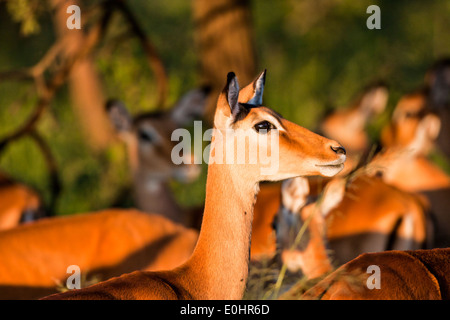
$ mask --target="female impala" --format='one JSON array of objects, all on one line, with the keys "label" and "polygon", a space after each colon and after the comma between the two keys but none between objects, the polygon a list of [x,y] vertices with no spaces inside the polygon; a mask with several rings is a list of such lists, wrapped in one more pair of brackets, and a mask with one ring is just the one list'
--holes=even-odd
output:
[{"label": "female impala", "polygon": [[171,151],[177,142],[171,141],[172,132],[179,127],[188,124],[196,117],[201,116],[205,106],[209,88],[193,89],[187,93],[169,110],[140,114],[133,118],[129,114],[124,104],[119,101],[112,100],[107,103],[107,111],[112,124],[121,140],[126,144],[133,185],[133,192],[137,208],[146,212],[162,214],[173,221],[188,227],[198,228],[201,215],[194,210],[184,210],[175,202],[169,183],[172,178],[182,182],[190,182],[197,178],[201,170],[199,166],[191,163],[190,157],[187,164],[175,165],[171,158]]},{"label": "female impala", "polygon": [[[328,255],[326,246],[325,227],[324,217],[335,205],[341,201],[340,194],[336,197],[333,193],[335,183],[333,179],[327,186],[320,200],[313,201],[310,195],[309,181],[306,178],[300,177],[283,181],[282,190],[282,204],[275,218],[274,224],[276,232],[277,241],[277,245],[280,251],[281,259],[289,271],[294,272],[302,271],[303,275],[310,279],[319,277],[333,270],[333,265]],[[302,227],[304,231],[299,234]]]},{"label": "female impala", "polygon": [[6,177],[0,174],[0,231],[15,227],[21,223],[36,220],[43,216],[42,204],[40,198],[35,191],[24,185],[13,181]]},{"label": "female impala", "polygon": [[83,276],[103,280],[136,270],[158,270],[176,267],[186,261],[192,253],[198,237],[198,231],[185,228],[159,215],[124,209],[111,209],[97,212],[45,219],[0,232],[0,299],[36,299],[57,292],[57,283],[64,284],[68,276],[67,269],[69,265],[78,265]]},{"label": "female impala", "polygon": [[[198,232],[184,228],[156,215],[165,213],[168,217],[186,224],[198,226],[197,218],[178,207],[169,190],[168,180],[173,177],[186,180],[194,178],[199,174],[198,166],[189,164],[176,166],[170,161],[170,150],[174,143],[170,140],[171,130],[202,113],[207,88],[189,91],[171,110],[141,115],[132,120],[122,103],[115,101],[110,101],[107,108],[112,122],[119,134],[127,143],[137,196],[137,203],[152,213],[146,216],[144,212],[133,210],[106,210],[102,212],[45,220],[33,226],[22,227],[0,235],[0,250],[2,254],[0,261],[0,298],[13,299],[17,298],[28,299],[36,298],[56,292],[56,282],[65,282],[67,265],[77,264],[84,275],[88,274],[102,280],[136,270],[155,270],[172,268],[181,264],[191,255],[197,240]],[[107,246],[114,249],[104,250]],[[18,195],[26,196],[23,192]],[[120,235],[115,238],[112,234]],[[140,202],[143,198],[147,201]]]},{"label": "female impala", "polygon": [[424,96],[419,92],[407,95],[401,99],[396,107],[390,123],[383,129],[382,136],[382,142],[385,150],[375,158],[369,165],[369,169],[382,171],[385,180],[390,183],[408,191],[417,192],[447,188],[450,188],[450,177],[441,169],[426,158],[433,146],[435,140],[439,134],[441,126],[441,120],[434,114],[429,112],[425,107],[426,102]]},{"label": "female impala", "polygon": [[[346,147],[346,161],[343,170],[338,174],[342,176],[354,169],[360,161],[360,158],[366,155],[370,150],[370,141],[366,129],[367,124],[376,116],[383,112],[387,103],[388,97],[388,91],[385,85],[381,84],[374,84],[366,88],[355,102],[343,110],[339,110],[325,116],[321,122],[318,129],[325,136],[331,139],[338,141]],[[266,184],[261,184],[255,205],[253,227],[252,231],[251,252],[252,260],[255,260],[271,258],[275,253],[276,249],[276,242],[273,232],[272,224],[280,206],[281,183],[270,183]],[[323,189],[324,185],[328,182],[329,178],[319,177],[309,177],[310,193],[316,197]]]},{"label": "female impala", "polygon": [[[329,275],[302,295],[299,299],[345,300],[450,300],[450,248],[407,251],[400,251],[396,250],[376,253],[366,253],[347,263]],[[379,279],[371,278],[376,272],[378,272]],[[378,280],[379,288],[371,286]],[[374,265],[380,269],[373,269]]]},{"label": "female impala", "polygon": [[[282,206],[277,217],[277,237],[283,260],[289,270],[295,272],[300,268],[307,277],[317,277],[331,270],[331,261],[339,265],[357,257],[360,253],[382,251],[396,249],[406,250],[423,248],[426,240],[426,215],[418,198],[411,194],[404,192],[386,184],[380,178],[361,175],[349,182],[344,178],[336,178],[327,184],[323,193],[317,201],[306,206],[309,193],[308,182],[300,178],[290,179],[283,183],[282,198]],[[295,243],[299,228],[307,223],[307,232]]]},{"label": "female impala", "polygon": [[388,91],[385,85],[381,84],[376,84],[369,87],[363,91],[360,97],[355,104],[348,108],[336,111],[325,117],[321,123],[319,129],[324,135],[338,141],[346,146],[347,154],[347,158],[344,170],[339,175],[344,175],[355,169],[359,162],[361,157],[365,156],[371,147],[369,138],[366,129],[367,124],[376,116],[381,114],[384,110],[386,106],[388,98]]},{"label": "female impala", "polygon": [[[302,286],[294,286],[279,298],[284,299],[382,299],[386,300],[399,299],[450,299],[450,263],[450,249],[434,249],[432,250],[400,251],[395,250],[361,255],[347,263],[329,275],[305,293]],[[338,205],[341,200],[345,187],[345,179],[334,179],[327,186],[321,199],[304,207],[301,211],[301,219],[309,221],[308,232],[304,233],[305,238],[297,244],[303,249],[285,250],[281,253],[286,264],[290,267],[301,268],[307,278],[315,278],[323,276],[332,271],[332,262],[328,254],[327,249],[324,228],[326,224],[322,216]],[[368,288],[369,278],[372,274],[374,266],[379,268],[381,285],[378,289]],[[284,190],[289,193],[296,192],[296,199],[305,199],[306,192],[302,198],[301,193],[305,191],[305,184],[300,181],[288,182],[294,186],[294,190]],[[295,203],[289,200],[285,203],[289,207],[296,207]],[[279,222],[285,223],[286,217]],[[297,200],[297,204],[303,202]]]},{"label": "female impala", "polygon": [[[303,175],[323,175],[332,176],[342,170],[345,159],[345,151],[338,143],[324,138],[284,119],[272,110],[261,106],[265,75],[264,71],[255,81],[240,91],[238,83],[234,73],[229,73],[225,89],[219,96],[214,120],[215,130],[213,134],[210,155],[214,160],[209,162],[206,190],[206,200],[201,232],[194,253],[186,263],[172,270],[151,273],[147,272],[135,272],[83,289],[50,296],[52,299],[242,299],[248,274],[248,264],[254,200],[260,180],[276,180]],[[278,165],[275,172],[268,173],[261,161],[239,164],[234,161],[223,161],[230,150],[235,150],[236,142],[246,132],[245,151],[256,146],[267,155],[274,155]],[[273,136],[278,137],[278,145],[268,144]],[[248,104],[239,103],[237,99],[247,97]],[[279,147],[279,158],[276,153],[275,147]],[[225,140],[219,138],[226,136]]]},{"label": "female impala", "polygon": [[440,118],[426,109],[426,100],[421,92],[415,92],[402,98],[395,109],[391,122],[383,131],[382,140],[386,148],[369,163],[366,170],[371,174],[381,173],[386,182],[406,191],[419,193],[425,196],[430,204],[430,208],[435,224],[435,232],[434,247],[450,247],[450,216],[447,211],[450,206],[450,176],[426,157],[440,131],[441,123]]}]

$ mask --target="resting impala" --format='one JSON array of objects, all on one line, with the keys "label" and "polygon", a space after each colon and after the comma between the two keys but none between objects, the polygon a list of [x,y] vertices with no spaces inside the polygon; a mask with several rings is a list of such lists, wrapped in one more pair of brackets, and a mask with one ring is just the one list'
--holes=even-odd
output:
[{"label": "resting impala", "polygon": [[0,233],[0,299],[35,299],[56,292],[59,284],[64,286],[68,276],[67,269],[69,265],[79,265],[82,276],[103,280],[136,270],[158,270],[176,267],[186,261],[191,255],[196,243],[198,235],[197,231],[185,228],[159,215],[146,213],[131,209],[111,209],[98,212],[42,219],[31,224],[26,224]]},{"label": "resting impala", "polygon": [[191,90],[178,101],[172,109],[165,111],[156,111],[148,113],[140,114],[133,118],[129,114],[123,102],[112,100],[108,102],[107,109],[111,122],[121,140],[126,144],[130,169],[132,177],[135,202],[138,209],[147,212],[162,214],[166,217],[185,226],[198,228],[201,218],[195,210],[185,210],[178,205],[173,196],[169,183],[172,178],[185,182],[192,182],[200,173],[200,166],[192,163],[190,157],[187,164],[175,165],[171,158],[171,151],[176,144],[171,138],[172,132],[177,128],[188,124],[196,117],[201,116],[205,106],[208,91],[207,87]]},{"label": "resting impala", "polygon": [[367,169],[370,174],[381,173],[386,182],[406,191],[417,192],[425,196],[430,204],[432,216],[435,221],[435,247],[445,247],[450,246],[450,216],[447,211],[450,206],[450,176],[426,157],[440,131],[441,123],[440,118],[426,109],[425,105],[426,101],[422,92],[416,92],[408,95],[401,99],[394,112],[391,123],[382,132],[382,142],[387,147],[368,164]]},{"label": "resting impala", "polygon": [[[335,178],[326,186],[324,191],[316,202],[308,204],[309,189],[308,182],[303,178],[290,179],[283,183],[282,196],[282,206],[277,216],[277,236],[282,258],[288,269],[294,272],[301,269],[305,276],[312,278],[320,276],[331,270],[331,265],[339,265],[357,257],[360,253],[382,251],[396,249],[419,249],[424,247],[427,234],[426,214],[419,199],[415,195],[404,192],[386,184],[378,177],[371,178],[364,175],[360,175],[350,182],[343,178]],[[295,244],[295,240],[300,229],[305,223],[307,232]]]},{"label": "resting impala", "polygon": [[21,223],[37,220],[43,216],[42,206],[40,198],[37,193],[25,185],[15,182],[0,174],[0,231],[12,228],[17,226]]},{"label": "resting impala", "polygon": [[[366,253],[347,263],[326,277],[298,298],[303,299],[342,300],[450,300],[450,248],[407,251],[399,251],[395,250],[376,253]],[[368,285],[377,280],[369,279],[374,272],[379,272],[379,289],[375,288],[370,289]],[[371,266],[376,266],[380,270],[367,269]]]},{"label": "resting impala", "polygon": [[371,146],[370,140],[366,130],[367,124],[376,116],[381,114],[384,110],[386,106],[388,98],[388,91],[385,85],[381,84],[377,84],[367,87],[353,105],[342,110],[338,110],[327,116],[322,121],[319,127],[319,131],[329,138],[334,139],[346,146],[347,158],[344,170],[339,175],[344,175],[354,169],[358,165],[360,158],[366,156]]},{"label": "resting impala", "polygon": [[[308,178],[298,177],[297,178],[285,180],[282,186],[282,199],[281,206],[275,218],[274,224],[277,240],[277,245],[280,252],[281,259],[289,271],[294,272],[301,270],[304,276],[308,278],[316,278],[333,270],[333,265],[331,260],[328,256],[326,245],[324,216],[341,200],[337,197],[330,194],[330,185],[335,185],[332,180],[325,190],[326,192],[320,201],[314,201],[310,196],[310,190]],[[302,234],[299,234],[303,227]]]},{"label": "resting impala", "polygon": [[[264,71],[254,82],[240,90],[235,74],[229,72],[225,88],[219,96],[214,121],[214,130],[210,152],[210,161],[208,167],[205,208],[200,235],[194,252],[187,262],[173,270],[154,272],[135,272],[83,289],[50,296],[51,299],[241,299],[244,291],[248,274],[250,239],[254,203],[260,180],[278,180],[303,175],[321,175],[332,176],[342,170],[345,159],[345,151],[338,143],[324,138],[282,118],[279,114],[261,105],[265,76]],[[254,163],[231,161],[223,161],[236,144],[236,140],[246,133],[245,151],[256,146],[267,155],[275,155],[273,160],[279,163],[275,172],[267,172],[264,164],[259,160]],[[247,104],[238,103],[238,99],[248,95]],[[276,157],[275,147],[279,147],[279,156]],[[267,143],[274,138],[278,144]]]},{"label": "resting impala", "polygon": [[[327,276],[304,294],[302,286],[294,286],[279,298],[284,299],[383,299],[387,300],[396,299],[450,299],[450,249],[442,249],[407,251],[401,251],[395,250],[361,255],[333,271],[333,263],[328,253],[327,241],[324,228],[326,224],[323,217],[327,212],[331,213],[341,200],[345,187],[345,179],[334,179],[327,186],[321,199],[304,207],[301,211],[301,216],[304,221],[308,221],[308,231],[304,235],[307,239],[302,239],[299,244],[304,249],[291,251],[287,250],[282,251],[285,264],[296,268],[300,267],[306,277],[313,278]],[[380,268],[380,277],[381,285],[380,289],[369,289],[367,284],[372,271],[370,267],[376,266]],[[307,190],[300,180],[290,184],[294,186],[294,190],[285,190],[289,199],[295,191],[297,200],[301,192]],[[295,203],[289,200],[285,203],[290,207],[296,207]],[[280,222],[285,224],[285,217]]]},{"label": "resting impala", "polygon": [[[385,151],[375,158],[370,165],[370,169],[382,171],[386,181],[403,189],[414,192],[447,188],[450,186],[450,177],[441,169],[426,158],[433,145],[434,142],[440,132],[441,124],[439,117],[434,114],[429,112],[425,107],[426,102],[424,96],[419,92],[407,95],[400,100],[395,110],[390,123],[383,129],[382,136],[382,142],[385,147]],[[409,174],[414,171],[413,175]]]}]

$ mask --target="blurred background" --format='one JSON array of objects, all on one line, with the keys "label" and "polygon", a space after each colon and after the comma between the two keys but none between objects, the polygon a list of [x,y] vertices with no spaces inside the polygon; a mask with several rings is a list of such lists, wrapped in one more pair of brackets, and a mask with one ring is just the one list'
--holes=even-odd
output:
[{"label": "blurred background", "polygon": [[[104,102],[111,97],[125,102],[131,114],[169,108],[187,91],[205,84],[213,86],[209,114],[219,91],[223,87],[228,71],[234,70],[243,86],[266,67],[267,75],[264,103],[280,113],[286,118],[314,130],[320,117],[329,110],[348,106],[363,88],[376,81],[385,81],[389,87],[388,110],[368,128],[374,141],[400,96],[421,86],[426,71],[436,59],[450,55],[450,1],[302,0],[253,1],[247,0],[96,1],[30,0],[8,0],[0,3],[0,171],[36,189],[57,216],[117,206],[133,206],[129,192],[131,180],[125,147],[115,136],[104,112]],[[179,202],[187,206],[204,203],[205,171],[199,180],[188,186],[174,182],[172,186]],[[65,10],[67,2],[81,6],[82,31],[66,29],[66,20],[70,15]],[[366,8],[374,3],[381,8],[381,30],[368,30]],[[434,160],[449,173],[449,165],[438,155],[434,155]]]}]

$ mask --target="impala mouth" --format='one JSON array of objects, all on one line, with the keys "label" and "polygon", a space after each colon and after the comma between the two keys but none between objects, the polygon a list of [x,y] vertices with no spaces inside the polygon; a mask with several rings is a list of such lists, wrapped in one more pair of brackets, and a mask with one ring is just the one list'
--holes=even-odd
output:
[{"label": "impala mouth", "polygon": [[342,171],[344,167],[345,158],[342,160],[340,160],[323,165],[316,165],[316,167],[318,167],[320,174],[327,177],[330,177],[335,175]]}]

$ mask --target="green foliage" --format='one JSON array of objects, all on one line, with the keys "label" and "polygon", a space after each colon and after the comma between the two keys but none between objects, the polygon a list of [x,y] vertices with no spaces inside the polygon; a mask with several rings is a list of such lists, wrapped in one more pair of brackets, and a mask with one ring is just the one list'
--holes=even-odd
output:
[{"label": "green foliage", "polygon": [[40,30],[40,26],[38,22],[38,15],[42,8],[42,5],[39,0],[8,0],[7,3],[7,8],[11,16],[14,21],[20,23],[20,29],[21,33],[25,36],[38,33]]},{"label": "green foliage", "polygon": [[[446,38],[450,25],[450,6],[447,1],[330,0],[312,1],[285,0],[271,1],[255,1],[251,4],[259,69],[268,68],[265,103],[293,121],[313,129],[326,106],[337,108],[346,107],[361,89],[371,82],[382,78],[390,85],[389,107],[385,114],[371,125],[370,134],[375,138],[401,95],[421,84],[425,71],[435,59],[450,54],[450,43]],[[57,206],[57,214],[67,214],[98,209],[110,206],[129,183],[127,160],[123,145],[119,143],[114,144],[103,154],[96,154],[89,150],[72,110],[65,86],[59,93],[37,128],[48,142],[58,162],[64,189]],[[199,84],[198,57],[194,42],[194,32],[190,2],[183,0],[167,1],[127,1],[159,52],[168,72],[169,84],[168,107],[185,92]],[[125,25],[121,17],[115,17],[107,38],[95,50],[95,64],[102,78],[106,96],[123,99],[133,114],[154,109],[156,104],[156,81],[138,41],[130,36],[124,36]],[[31,66],[43,56],[55,39],[50,13],[39,0],[10,0],[0,4],[0,71]],[[10,146],[0,158],[0,168],[15,178],[28,183],[43,193],[45,200],[49,198],[46,166],[41,154],[30,140],[22,139]],[[16,129],[29,115],[36,100],[32,85],[1,81],[0,86],[0,137]],[[204,183],[206,175],[204,170],[201,180],[190,186],[173,183],[178,199],[185,205],[200,204],[204,197]],[[366,7],[375,3],[381,7],[381,30],[366,29]],[[84,0],[85,7],[93,4]]]}]

